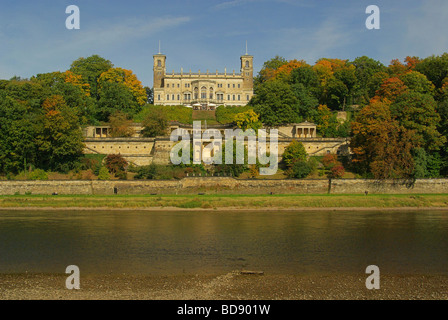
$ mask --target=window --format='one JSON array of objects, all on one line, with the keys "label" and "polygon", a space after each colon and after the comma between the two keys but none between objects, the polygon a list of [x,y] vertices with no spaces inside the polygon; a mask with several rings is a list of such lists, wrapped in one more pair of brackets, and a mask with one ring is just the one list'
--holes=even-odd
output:
[{"label": "window", "polygon": [[240,88],[240,84],[238,84],[238,88]]},{"label": "window", "polygon": [[249,68],[249,61],[246,61],[245,64],[246,68]]},{"label": "window", "polygon": [[233,101],[235,101],[235,95],[233,95]]},{"label": "window", "polygon": [[169,95],[167,95],[167,100],[169,100]]},{"label": "window", "polygon": [[237,99],[238,97],[238,101],[240,101],[240,95],[238,95]]},{"label": "window", "polygon": [[175,100],[175,96],[176,95],[172,94],[172,100]]},{"label": "window", "polygon": [[184,99],[188,101],[192,98],[191,97],[190,93],[185,93],[184,95]]},{"label": "window", "polygon": [[157,99],[160,100],[161,100],[161,98],[159,94]]},{"label": "window", "polygon": [[231,101],[230,100],[230,95],[228,95],[227,98],[227,100]]},{"label": "window", "polygon": [[230,88],[230,84],[229,83],[227,87]]},{"label": "window", "polygon": [[168,84],[167,82],[167,88],[171,87],[170,86],[169,82]]},{"label": "window", "polygon": [[181,95],[177,94],[177,100],[180,100],[180,96]]},{"label": "window", "polygon": [[248,101],[250,100],[249,95],[246,96],[246,97],[247,102]]},{"label": "window", "polygon": [[201,99],[206,99],[207,97],[206,92],[207,94],[206,90],[207,91],[206,87],[202,87],[201,90]]},{"label": "window", "polygon": [[161,67],[161,60],[157,60],[157,66],[160,67]]},{"label": "window", "polygon": [[235,84],[233,84],[233,88],[235,88]]},{"label": "window", "polygon": [[177,84],[177,88],[181,87],[180,86],[180,84]]},{"label": "window", "polygon": [[196,86],[194,89],[194,99],[198,99],[198,89]]},{"label": "window", "polygon": [[214,94],[213,91],[213,87],[210,87],[209,92],[209,98],[212,99],[213,99]]}]

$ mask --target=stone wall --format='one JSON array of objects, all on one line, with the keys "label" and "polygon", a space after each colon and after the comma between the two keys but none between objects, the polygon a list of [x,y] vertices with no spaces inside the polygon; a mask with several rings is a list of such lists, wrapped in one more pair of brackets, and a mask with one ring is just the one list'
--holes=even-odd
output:
[{"label": "stone wall", "polygon": [[[328,192],[329,186],[328,180],[298,180],[294,179],[278,180],[241,180],[228,177],[190,177],[180,180],[132,180],[128,181],[124,180],[101,181],[97,180],[87,181],[72,180],[32,181],[0,181],[0,195],[30,194],[51,194],[55,192],[59,194],[105,194],[195,194],[199,193],[214,194],[267,194],[271,193],[278,194],[323,194]],[[418,180],[411,186],[390,181],[379,183],[372,180],[352,179],[345,180],[333,180],[331,184],[331,194],[364,194],[367,190],[370,194],[377,193],[400,194],[417,193],[448,193],[448,179],[424,179]]]}]

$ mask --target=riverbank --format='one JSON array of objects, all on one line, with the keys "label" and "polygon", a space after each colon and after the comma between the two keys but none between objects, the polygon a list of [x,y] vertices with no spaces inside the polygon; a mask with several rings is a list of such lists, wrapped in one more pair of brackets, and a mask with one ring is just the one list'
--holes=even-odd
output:
[{"label": "riverbank", "polygon": [[0,274],[0,300],[70,300],[74,299],[89,300],[214,300],[323,300],[327,299],[346,300],[444,300],[448,299],[448,275],[381,275],[381,285],[379,290],[368,290],[365,286],[366,274],[346,274],[322,275],[316,274],[296,275],[280,274],[244,275],[237,272],[231,272],[226,274],[212,275],[175,275],[165,276],[143,275],[85,275],[81,277],[81,290],[69,290],[65,288],[66,275],[60,274]]},{"label": "riverbank", "polygon": [[78,210],[89,209],[103,210],[108,209],[163,210],[186,210],[190,209],[199,210],[311,210],[323,209],[328,210],[337,210],[348,209],[352,210],[375,209],[429,209],[433,210],[442,209],[448,209],[448,194],[377,194],[361,195],[357,194],[349,195],[316,194],[310,195],[284,195],[280,194],[266,195],[210,195],[202,194],[200,195],[73,195],[26,195],[0,196],[0,209],[41,209],[45,210],[58,209],[74,209]]}]

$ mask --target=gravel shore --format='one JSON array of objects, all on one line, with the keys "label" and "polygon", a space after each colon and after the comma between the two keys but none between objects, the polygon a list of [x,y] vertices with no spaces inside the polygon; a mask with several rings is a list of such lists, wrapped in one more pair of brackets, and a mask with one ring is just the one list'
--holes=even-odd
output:
[{"label": "gravel shore", "polygon": [[69,290],[65,288],[66,274],[0,274],[0,300],[7,300],[329,300],[448,300],[448,275],[409,275],[381,276],[381,286],[379,290],[368,290],[365,286],[366,275],[324,275],[314,274],[308,275],[266,274],[261,275],[251,274],[242,274],[236,271],[225,274],[215,275],[171,275],[167,276],[151,275],[87,275],[81,276],[81,290]]}]

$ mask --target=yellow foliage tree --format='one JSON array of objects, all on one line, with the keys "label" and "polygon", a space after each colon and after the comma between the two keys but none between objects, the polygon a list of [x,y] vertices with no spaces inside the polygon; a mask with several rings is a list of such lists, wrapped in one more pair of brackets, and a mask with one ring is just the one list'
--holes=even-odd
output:
[{"label": "yellow foliage tree", "polygon": [[83,76],[74,73],[69,70],[68,70],[61,74],[65,77],[64,78],[66,83],[70,83],[78,87],[84,92],[86,96],[90,96],[90,84],[86,83],[83,82],[82,77]]},{"label": "yellow foliage tree", "polygon": [[142,84],[131,70],[128,70],[120,68],[112,68],[107,71],[102,73],[99,78],[98,81],[100,89],[101,91],[101,84],[105,82],[109,82],[120,83],[124,84],[132,93],[136,100],[139,105],[141,106],[145,104],[147,99],[146,92]]}]

